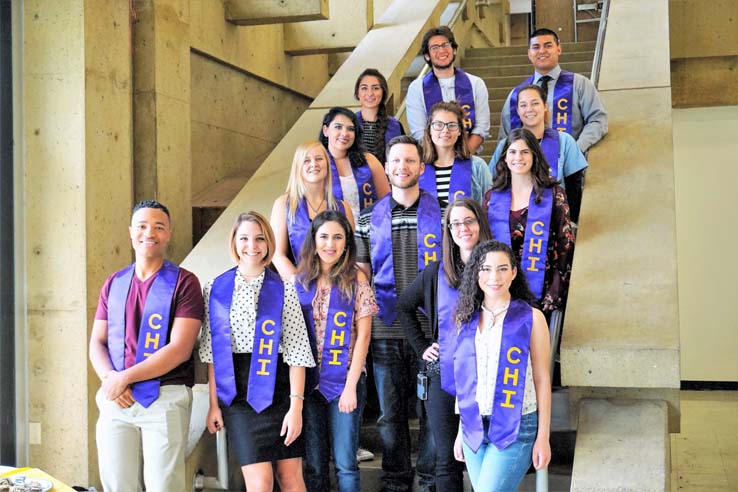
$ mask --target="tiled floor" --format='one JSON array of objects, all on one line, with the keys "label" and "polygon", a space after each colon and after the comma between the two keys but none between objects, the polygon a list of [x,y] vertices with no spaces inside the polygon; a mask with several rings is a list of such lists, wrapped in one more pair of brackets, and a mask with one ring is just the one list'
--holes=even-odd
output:
[{"label": "tiled floor", "polygon": [[683,492],[738,492],[738,393],[726,391],[681,391],[681,434],[671,434],[671,490]]}]

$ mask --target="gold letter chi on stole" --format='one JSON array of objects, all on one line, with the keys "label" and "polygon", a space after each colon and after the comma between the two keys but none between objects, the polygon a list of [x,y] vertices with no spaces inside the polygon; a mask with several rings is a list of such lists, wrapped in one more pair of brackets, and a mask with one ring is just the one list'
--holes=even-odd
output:
[{"label": "gold letter chi on stole", "polygon": [[[169,321],[172,303],[179,274],[179,267],[165,260],[161,269],[157,272],[146,298],[139,329],[135,363],[139,363],[153,354],[166,344],[169,328]],[[108,298],[108,349],[115,371],[124,371],[125,308],[132,279],[135,269],[135,263],[115,275],[111,283]],[[160,378],[155,378],[133,384],[132,391],[135,400],[145,407],[149,407],[159,396]]]}]

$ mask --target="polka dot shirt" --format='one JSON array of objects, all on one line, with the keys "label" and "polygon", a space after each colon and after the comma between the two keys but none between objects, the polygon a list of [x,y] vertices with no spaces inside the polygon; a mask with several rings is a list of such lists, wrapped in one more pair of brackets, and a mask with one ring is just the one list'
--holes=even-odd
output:
[{"label": "polka dot shirt", "polygon": [[[259,294],[264,280],[264,272],[260,276],[249,282],[240,274],[236,275],[230,313],[232,351],[236,353],[251,353],[253,350]],[[278,351],[283,354],[284,361],[290,366],[315,367],[315,362],[312,354],[307,330],[295,287],[289,282],[284,282],[284,304],[282,310],[282,331]],[[205,308],[205,317],[199,339],[199,357],[203,363],[213,363],[210,322],[209,317],[209,299],[212,286],[212,280],[203,289]]]}]

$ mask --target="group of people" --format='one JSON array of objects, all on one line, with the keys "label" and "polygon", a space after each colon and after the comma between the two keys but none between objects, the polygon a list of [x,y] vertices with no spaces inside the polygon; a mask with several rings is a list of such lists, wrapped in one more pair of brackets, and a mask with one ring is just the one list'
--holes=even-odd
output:
[{"label": "group of people", "polygon": [[[430,29],[422,39],[422,54],[432,71],[412,83],[406,96],[410,136],[386,110],[387,82],[379,71],[367,68],[358,78],[354,89],[361,111],[337,107],[327,112],[317,138],[297,147],[285,193],[275,200],[270,219],[255,211],[239,214],[226,240],[235,266],[205,284],[204,290],[195,275],[163,258],[172,233],[169,212],[159,201],[142,201],[134,207],[129,230],[136,262],[109,276],[101,290],[90,342],[90,360],[102,383],[96,398],[100,413],[96,431],[101,478],[105,491],[185,491],[184,456],[194,381],[193,350],[208,367],[209,395],[208,430],[227,429],[229,450],[242,469],[247,491],[272,491],[275,477],[284,492],[329,491],[331,456],[340,492],[361,490],[356,454],[367,391],[366,361],[369,355],[380,409],[377,427],[381,442],[383,491],[410,491],[416,472],[422,490],[462,491],[464,465],[476,492],[514,490],[531,464],[541,470],[550,462],[549,429],[551,405],[550,346],[546,315],[565,305],[575,235],[567,201],[568,189],[580,188],[587,163],[582,153],[606,133],[606,114],[589,80],[558,67],[559,41],[554,31],[538,30],[531,36],[528,55],[537,72],[512,92],[503,114],[500,141],[489,167],[477,154],[489,135],[488,92],[482,80],[453,66],[458,46],[448,26]],[[409,419],[416,412],[420,427],[416,468],[411,467]],[[550,128],[550,108],[554,108],[555,129]]]}]

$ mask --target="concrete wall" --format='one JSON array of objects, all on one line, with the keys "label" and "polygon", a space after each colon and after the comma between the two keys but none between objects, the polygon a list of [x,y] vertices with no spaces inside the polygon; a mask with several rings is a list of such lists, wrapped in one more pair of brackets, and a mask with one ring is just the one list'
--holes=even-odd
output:
[{"label": "concrete wall", "polygon": [[265,156],[269,153],[308,106],[311,99],[295,92],[256,78],[231,66],[193,52],[191,56],[191,114],[192,192],[193,196],[229,175],[244,174],[244,181],[254,172]]},{"label": "concrete wall", "polygon": [[681,340],[681,379],[703,381],[738,381],[738,322],[733,309],[738,298],[738,287],[735,281],[738,275],[738,222],[736,216],[738,201],[735,186],[738,181],[738,106],[674,110],[674,164],[675,170],[680,322]]},{"label": "concrete wall", "polygon": [[19,141],[25,161],[17,167],[24,175],[22,204],[25,235],[19,242],[25,245],[27,302],[25,306],[26,332],[18,335],[28,337],[28,357],[27,361],[30,433],[30,463],[69,483],[86,484],[96,480],[96,456],[94,451],[95,393],[99,384],[87,364],[87,342],[99,287],[111,269],[124,265],[132,259],[126,227],[132,198],[130,42],[127,3],[98,0],[59,2],[37,0],[23,2],[23,100],[24,137]]},{"label": "concrete wall", "polygon": [[672,83],[672,95],[674,107],[693,107],[734,105],[738,104],[738,86],[735,82],[735,74],[738,70],[738,3],[733,0],[715,0],[708,2],[697,0],[669,0],[669,7]]}]

